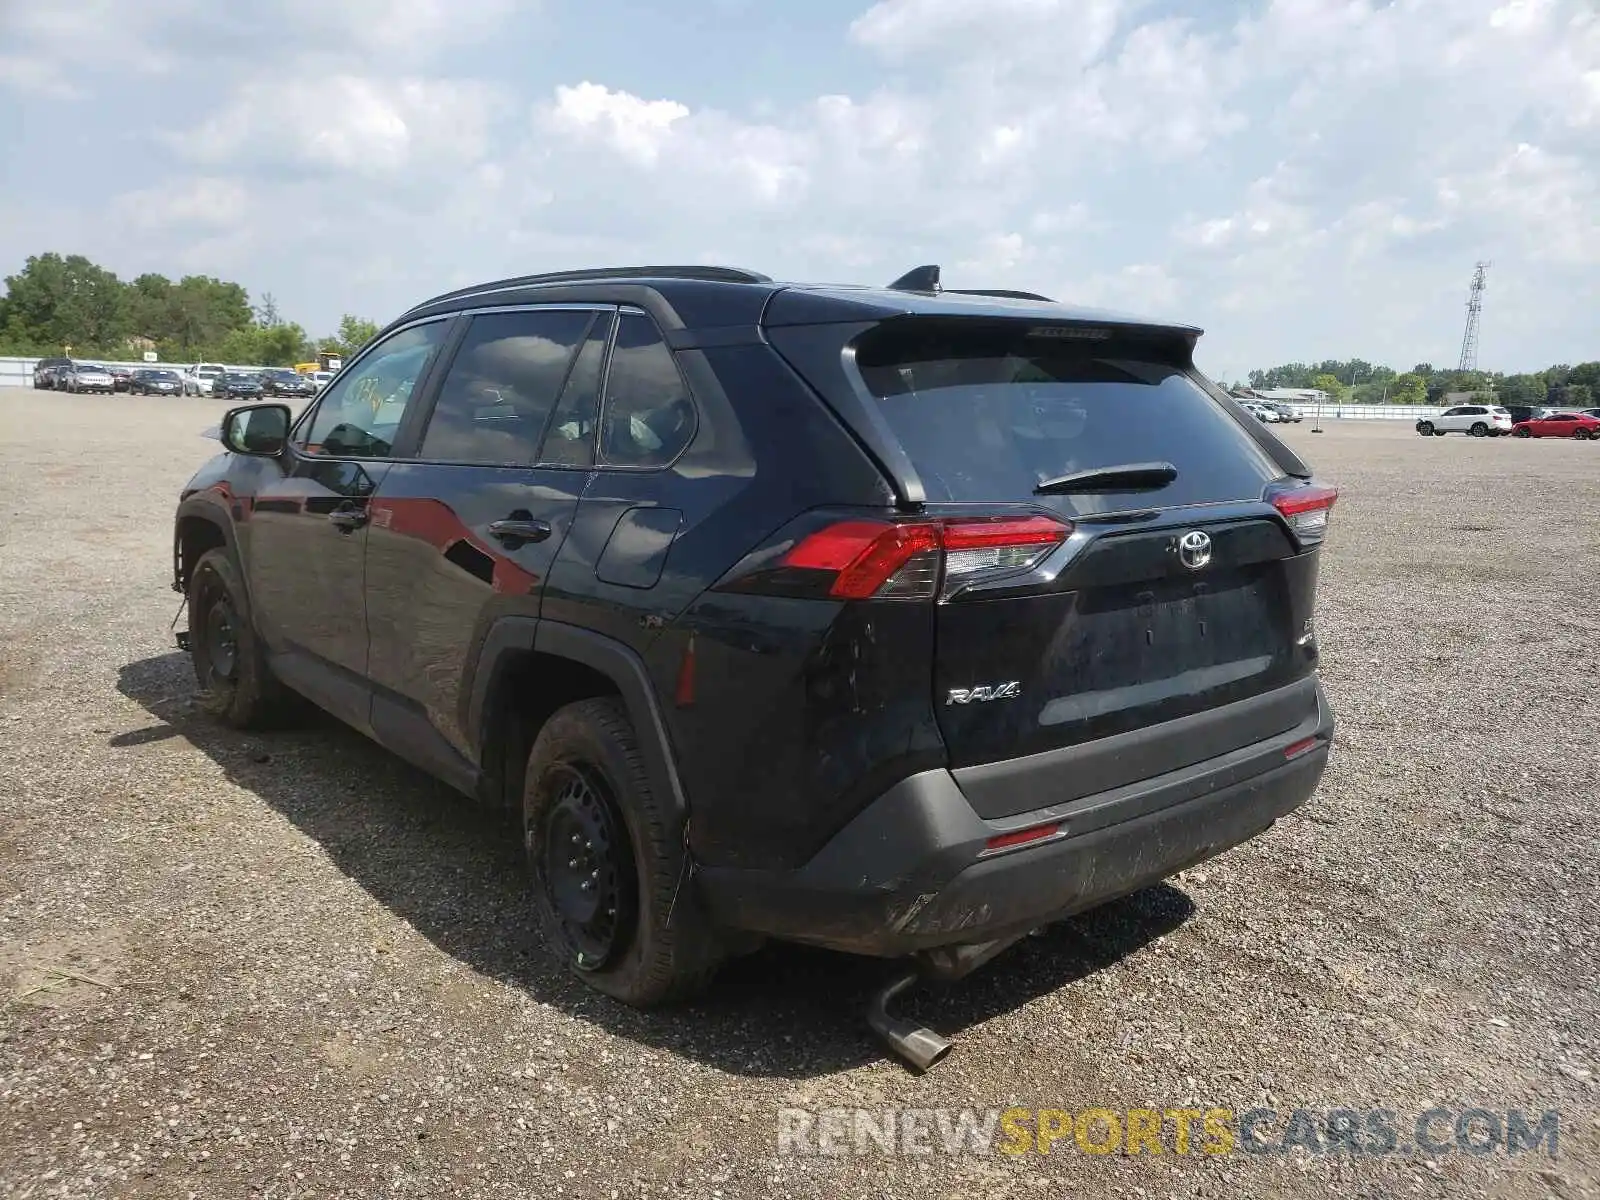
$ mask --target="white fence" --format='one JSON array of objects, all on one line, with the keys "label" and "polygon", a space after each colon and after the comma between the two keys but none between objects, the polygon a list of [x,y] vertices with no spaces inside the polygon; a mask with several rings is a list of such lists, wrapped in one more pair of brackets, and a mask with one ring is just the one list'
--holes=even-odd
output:
[{"label": "white fence", "polygon": [[1442,410],[1439,406],[1378,405],[1362,404],[1329,404],[1303,404],[1291,405],[1306,419],[1327,421],[1352,419],[1361,420],[1379,419],[1416,421],[1425,417],[1430,418],[1437,416]]}]

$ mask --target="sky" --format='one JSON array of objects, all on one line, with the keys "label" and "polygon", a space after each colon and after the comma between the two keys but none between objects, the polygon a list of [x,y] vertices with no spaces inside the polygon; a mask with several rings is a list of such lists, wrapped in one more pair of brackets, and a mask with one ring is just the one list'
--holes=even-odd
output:
[{"label": "sky", "polygon": [[41,252],[82,253],[127,278],[148,271],[233,278],[317,335],[349,311],[382,323],[431,294],[484,279],[578,266],[710,261],[802,281],[886,283],[917,264],[939,263],[947,287],[1010,287],[1204,326],[1199,365],[1228,381],[1279,362],[1360,356],[1395,366],[1456,364],[1473,264],[1489,260],[1479,365],[1508,372],[1600,358],[1600,2],[1580,0],[680,0],[0,0],[0,276]]}]

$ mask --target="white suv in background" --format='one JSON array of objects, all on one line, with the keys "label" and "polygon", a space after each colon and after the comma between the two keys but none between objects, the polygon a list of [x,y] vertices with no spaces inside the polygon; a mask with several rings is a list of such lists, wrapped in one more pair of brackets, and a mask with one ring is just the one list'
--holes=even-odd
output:
[{"label": "white suv in background", "polygon": [[227,371],[224,365],[212,363],[197,363],[185,372],[182,383],[183,394],[198,396],[211,394],[213,381]]},{"label": "white suv in background", "polygon": [[1457,432],[1475,436],[1500,436],[1510,434],[1513,423],[1511,415],[1504,407],[1488,405],[1460,405],[1444,410],[1438,417],[1420,419],[1416,425],[1417,432],[1423,436],[1442,436],[1447,433]]}]

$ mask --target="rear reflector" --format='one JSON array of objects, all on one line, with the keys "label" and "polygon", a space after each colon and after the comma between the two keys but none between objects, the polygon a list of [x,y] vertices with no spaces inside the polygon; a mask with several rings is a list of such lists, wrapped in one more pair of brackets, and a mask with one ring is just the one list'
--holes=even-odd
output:
[{"label": "rear reflector", "polygon": [[991,851],[1013,848],[1054,837],[1060,830],[1059,822],[1006,833],[987,839],[985,849]]},{"label": "rear reflector", "polygon": [[941,565],[945,573],[968,581],[981,572],[1026,569],[1068,537],[1072,526],[1045,515],[947,518],[930,522],[839,521],[805,537],[782,558],[784,567],[835,572],[828,594],[840,599],[927,599],[937,594]]},{"label": "rear reflector", "polygon": [[1330,513],[1338,497],[1337,489],[1313,485],[1274,495],[1272,503],[1287,521],[1302,545],[1319,544],[1326,535]]},{"label": "rear reflector", "polygon": [[1296,741],[1285,748],[1284,755],[1285,759],[1293,759],[1301,756],[1317,747],[1319,743],[1319,739],[1313,736]]}]

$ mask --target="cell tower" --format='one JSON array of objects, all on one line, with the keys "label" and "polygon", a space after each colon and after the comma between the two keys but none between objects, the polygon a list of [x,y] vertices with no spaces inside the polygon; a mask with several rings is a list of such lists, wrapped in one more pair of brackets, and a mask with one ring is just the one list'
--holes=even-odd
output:
[{"label": "cell tower", "polygon": [[1491,262],[1476,262],[1467,305],[1467,319],[1461,348],[1458,372],[1475,372],[1477,368],[1478,337],[1483,295],[1486,285],[1485,274]]}]

